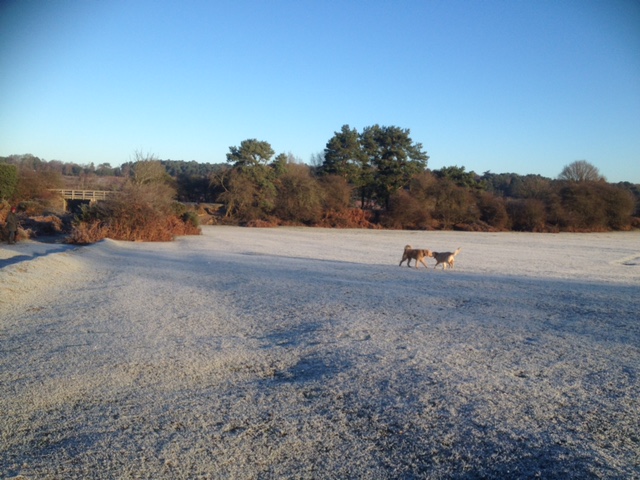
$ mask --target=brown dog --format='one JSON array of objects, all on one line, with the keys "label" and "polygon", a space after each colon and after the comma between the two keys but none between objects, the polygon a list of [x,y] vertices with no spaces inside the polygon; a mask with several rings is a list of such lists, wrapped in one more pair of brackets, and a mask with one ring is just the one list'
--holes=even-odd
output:
[{"label": "brown dog", "polygon": [[441,264],[443,265],[443,270],[447,268],[447,266],[454,269],[455,257],[461,250],[459,247],[455,252],[433,252],[432,255],[436,260],[436,264],[434,268]]},{"label": "brown dog", "polygon": [[431,257],[433,256],[431,251],[427,249],[413,249],[410,245],[406,245],[399,265],[400,267],[405,260],[407,261],[407,266],[410,267],[410,262],[412,259],[415,260],[415,268],[418,268],[418,262],[421,262],[427,269],[428,267],[424,260],[425,257]]}]

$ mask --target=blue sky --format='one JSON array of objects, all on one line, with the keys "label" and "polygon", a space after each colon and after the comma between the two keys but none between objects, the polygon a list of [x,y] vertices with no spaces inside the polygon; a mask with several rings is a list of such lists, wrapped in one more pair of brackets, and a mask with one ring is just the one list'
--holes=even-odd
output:
[{"label": "blue sky", "polygon": [[139,151],[164,159],[224,163],[230,147],[250,138],[267,141],[277,153],[290,153],[307,163],[345,123],[359,130],[375,124],[408,128],[430,157],[429,168],[457,165],[478,172],[540,174],[554,179],[564,166],[576,160],[588,160],[610,181],[640,182],[640,2],[635,0],[437,1],[319,1],[3,0],[0,4],[0,155],[31,153],[45,159],[69,162],[120,165]]}]

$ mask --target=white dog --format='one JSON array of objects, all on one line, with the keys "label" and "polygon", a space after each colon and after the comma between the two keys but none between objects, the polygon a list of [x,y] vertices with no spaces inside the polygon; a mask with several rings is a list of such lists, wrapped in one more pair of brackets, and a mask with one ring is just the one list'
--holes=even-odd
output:
[{"label": "white dog", "polygon": [[447,266],[454,269],[455,257],[461,250],[459,247],[455,252],[432,252],[432,256],[437,262],[434,268],[437,268],[438,265],[442,264],[443,270],[447,268]]}]

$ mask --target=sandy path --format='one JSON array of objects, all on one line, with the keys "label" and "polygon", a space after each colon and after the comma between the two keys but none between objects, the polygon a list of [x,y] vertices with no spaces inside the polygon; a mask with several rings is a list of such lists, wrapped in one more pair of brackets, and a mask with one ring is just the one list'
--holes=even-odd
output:
[{"label": "sandy path", "polygon": [[[0,412],[0,477],[59,478],[433,478],[632,478],[640,467],[640,379],[640,275],[640,238],[639,234],[555,235],[347,231],[314,229],[248,229],[208,227],[203,235],[160,244],[105,242],[10,264],[0,269]],[[406,243],[438,250],[463,248],[454,271],[398,268],[401,250]]]}]

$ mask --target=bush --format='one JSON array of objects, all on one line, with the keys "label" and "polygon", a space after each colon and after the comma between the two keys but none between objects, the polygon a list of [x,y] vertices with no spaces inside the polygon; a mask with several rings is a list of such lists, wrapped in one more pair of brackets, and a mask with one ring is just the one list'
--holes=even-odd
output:
[{"label": "bush", "polygon": [[328,228],[362,228],[377,229],[382,227],[372,222],[372,213],[361,209],[354,208],[346,210],[325,212],[324,216],[317,226]]},{"label": "bush", "polygon": [[110,237],[109,231],[109,227],[97,221],[90,222],[88,221],[83,221],[74,225],[71,234],[66,238],[67,243],[85,245],[95,243],[104,239]]},{"label": "bush", "polygon": [[409,191],[401,190],[391,196],[389,204],[389,210],[383,217],[383,225],[388,228],[405,229],[427,229],[431,227],[432,218],[431,220],[430,210],[424,202],[414,196]]},{"label": "bush", "polygon": [[276,185],[277,195],[275,199],[275,205],[274,214],[280,219],[287,222],[300,222],[306,224],[314,224],[320,220],[322,213],[322,197],[320,188],[316,179],[312,177],[308,165],[288,164],[285,172],[278,179]]},{"label": "bush", "polygon": [[479,220],[479,212],[470,191],[466,188],[455,185],[451,180],[445,178],[440,180],[431,187],[430,190],[436,201],[434,217],[441,222],[442,226],[446,229],[460,224],[473,223]]},{"label": "bush", "polygon": [[477,204],[480,215],[480,220],[497,230],[507,230],[510,225],[509,216],[504,201],[501,197],[497,197],[488,192],[481,192],[478,196]]},{"label": "bush", "polygon": [[635,199],[632,193],[626,189],[617,187],[609,184],[601,184],[600,186],[606,205],[606,210],[608,227],[614,230],[627,230],[631,228],[631,219],[636,210]]},{"label": "bush", "polygon": [[275,203],[276,191],[266,167],[258,166],[243,171],[236,169],[232,170],[226,181],[225,192],[219,196],[219,201],[225,204],[228,216],[232,216],[240,222],[245,224],[258,219],[264,220],[272,213]]},{"label": "bush", "polygon": [[546,216],[545,205],[541,200],[531,199],[518,199],[507,202],[507,211],[509,215],[513,230],[518,231],[541,232],[545,231],[546,227]]},{"label": "bush", "polygon": [[8,199],[12,197],[15,191],[18,181],[18,177],[17,168],[15,165],[7,164],[0,164],[0,200]]},{"label": "bush", "polygon": [[631,218],[635,209],[635,199],[629,191],[623,188],[603,182],[582,182],[578,183],[565,183],[560,190],[560,199],[562,210],[562,227],[567,230],[578,231],[594,231],[621,230],[629,229],[631,225]]},{"label": "bush", "polygon": [[319,184],[322,191],[322,208],[324,212],[339,212],[348,210],[351,205],[351,200],[353,193],[353,189],[344,178],[336,175],[325,175],[319,178]]},{"label": "bush", "polygon": [[108,200],[84,208],[81,216],[77,219],[69,240],[72,243],[91,243],[106,238],[133,241],[170,241],[177,235],[200,234],[199,228],[189,214],[186,222],[175,213],[175,208],[172,198],[173,190],[163,183],[138,185],[130,184],[120,194],[111,196]]},{"label": "bush", "polygon": [[200,225],[200,221],[197,212],[193,211],[188,211],[184,213],[183,213],[180,218],[186,224],[188,224],[197,229]]},{"label": "bush", "polygon": [[36,171],[26,168],[21,168],[18,173],[18,179],[13,198],[19,201],[37,201],[47,206],[58,197],[50,189],[62,188],[63,181],[61,175],[55,172]]}]

